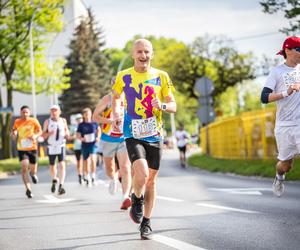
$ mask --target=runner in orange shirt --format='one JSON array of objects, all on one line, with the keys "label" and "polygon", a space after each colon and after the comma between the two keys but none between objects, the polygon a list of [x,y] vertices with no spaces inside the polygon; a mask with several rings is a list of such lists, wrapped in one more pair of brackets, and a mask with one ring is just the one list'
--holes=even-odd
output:
[{"label": "runner in orange shirt", "polygon": [[28,168],[30,168],[30,175],[33,183],[35,184],[38,182],[37,173],[37,151],[38,147],[37,138],[42,134],[42,130],[40,125],[37,119],[30,117],[30,110],[28,106],[22,106],[20,110],[21,117],[15,120],[12,130],[12,137],[15,141],[17,138],[17,146],[19,161],[21,162],[22,174],[22,179],[25,185],[26,189],[26,194],[29,199],[33,197],[28,176]]}]

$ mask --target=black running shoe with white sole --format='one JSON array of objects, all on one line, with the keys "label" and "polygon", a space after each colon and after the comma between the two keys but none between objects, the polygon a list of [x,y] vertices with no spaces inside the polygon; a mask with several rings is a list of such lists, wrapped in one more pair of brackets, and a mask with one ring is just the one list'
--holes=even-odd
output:
[{"label": "black running shoe with white sole", "polygon": [[31,190],[27,189],[26,192],[26,196],[29,198],[33,198],[33,194],[32,194]]},{"label": "black running shoe with white sole", "polygon": [[152,233],[151,225],[150,224],[150,219],[148,222],[144,223],[142,222],[139,229],[140,231],[141,239],[143,240],[147,240],[151,239]]},{"label": "black running shoe with white sole", "polygon": [[53,193],[55,193],[56,189],[57,180],[55,179],[52,180],[51,191]]},{"label": "black running shoe with white sole", "polygon": [[36,184],[38,183],[38,178],[36,174],[32,175],[31,173],[30,175],[33,183]]},{"label": "black running shoe with white sole", "polygon": [[62,185],[62,184],[59,185],[58,194],[61,195],[66,193],[66,192]]},{"label": "black running shoe with white sole", "polygon": [[142,220],[143,216],[144,208],[143,209],[144,203],[144,199],[142,195],[140,198],[137,198],[135,194],[133,193],[132,192],[131,198],[131,202],[132,202],[130,210],[130,216],[133,221],[138,224],[140,224]]}]

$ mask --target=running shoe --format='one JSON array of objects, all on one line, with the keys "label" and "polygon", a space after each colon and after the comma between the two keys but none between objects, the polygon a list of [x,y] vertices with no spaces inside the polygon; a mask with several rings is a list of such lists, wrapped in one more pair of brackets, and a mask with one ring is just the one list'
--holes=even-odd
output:
[{"label": "running shoe", "polygon": [[26,196],[29,198],[33,198],[33,194],[32,194],[31,190],[27,189],[26,192]]},{"label": "running shoe", "polygon": [[51,191],[53,193],[55,193],[56,189],[57,180],[55,179],[52,180]]},{"label": "running shoe", "polygon": [[58,195],[61,195],[66,193],[65,189],[63,187],[61,183],[59,186],[58,193]]},{"label": "running shoe", "polygon": [[90,178],[86,178],[85,180],[86,184],[87,187],[91,187],[92,183],[91,185],[91,181]]},{"label": "running shoe", "polygon": [[82,185],[83,180],[82,175],[78,175],[79,184]]},{"label": "running shoe", "polygon": [[280,197],[284,192],[284,175],[282,179],[278,178],[278,177],[276,174],[273,184],[273,193],[278,197]]},{"label": "running shoe", "polygon": [[131,203],[130,213],[129,213],[131,218],[135,223],[140,224],[142,220],[143,216],[143,211],[144,199],[142,195],[140,198],[137,198],[134,193],[132,193],[131,198]]},{"label": "running shoe", "polygon": [[108,189],[110,194],[113,195],[117,192],[118,189],[117,182],[116,180],[110,180]]},{"label": "running shoe", "polygon": [[150,219],[149,221],[144,223],[142,222],[139,228],[142,241],[143,240],[147,240],[151,239],[152,233],[151,225],[150,224]]},{"label": "running shoe", "polygon": [[93,186],[97,186],[98,185],[96,180],[93,178],[92,179],[92,184]]},{"label": "running shoe", "polygon": [[126,200],[125,198],[121,205],[120,209],[122,210],[126,210],[131,206],[131,202],[130,198],[126,198]]},{"label": "running shoe", "polygon": [[36,174],[32,175],[31,173],[30,175],[33,183],[36,184],[38,183],[38,178]]}]

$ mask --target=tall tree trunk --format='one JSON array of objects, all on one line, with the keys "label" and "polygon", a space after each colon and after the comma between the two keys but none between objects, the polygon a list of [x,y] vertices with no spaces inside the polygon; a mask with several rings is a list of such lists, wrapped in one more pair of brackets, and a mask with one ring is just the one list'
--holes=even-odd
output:
[{"label": "tall tree trunk", "polygon": [[[12,113],[5,113],[7,114],[2,114],[1,120],[0,123],[1,123],[0,127],[2,128],[1,133],[2,150],[3,154],[3,159],[6,159],[11,158],[12,154],[11,141],[10,131],[12,118]],[[7,106],[10,107],[12,106],[12,95],[13,91],[12,91],[11,87],[7,87]]]},{"label": "tall tree trunk", "polygon": [[12,113],[7,113],[2,115],[3,117],[2,121],[5,123],[2,124],[2,129],[1,134],[2,144],[3,158],[6,159],[10,158],[11,156],[11,151],[12,153],[11,146],[10,127],[11,127]]}]

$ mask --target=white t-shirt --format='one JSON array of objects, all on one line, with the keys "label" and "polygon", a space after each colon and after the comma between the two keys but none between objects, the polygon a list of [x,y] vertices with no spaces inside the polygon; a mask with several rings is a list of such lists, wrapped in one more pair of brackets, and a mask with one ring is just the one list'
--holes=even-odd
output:
[{"label": "white t-shirt", "polygon": [[187,139],[189,138],[189,134],[184,130],[179,130],[175,132],[175,136],[177,140],[177,145],[178,147],[182,147],[186,146],[186,145],[188,141]]},{"label": "white t-shirt", "polygon": [[[271,71],[266,81],[265,87],[272,89],[275,93],[279,93],[288,89],[291,84],[298,83],[300,84],[300,65],[298,65],[294,68],[288,66],[282,63],[281,65],[274,67]],[[294,126],[300,124],[300,92],[295,92],[289,96],[276,101],[277,110],[276,113],[276,126]]]},{"label": "white t-shirt", "polygon": [[55,133],[49,136],[47,140],[49,146],[65,146],[65,141],[66,143],[65,136],[65,124],[63,118],[60,118],[56,121],[55,121],[51,119],[48,120],[48,130],[49,132],[54,131]]}]

